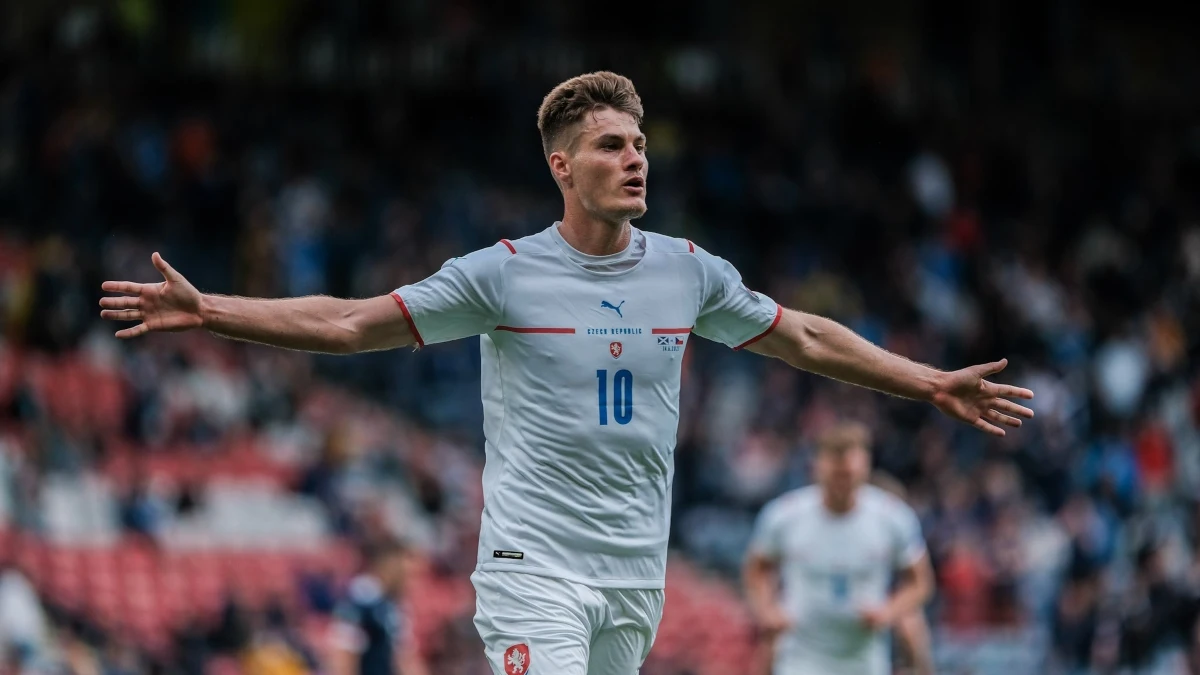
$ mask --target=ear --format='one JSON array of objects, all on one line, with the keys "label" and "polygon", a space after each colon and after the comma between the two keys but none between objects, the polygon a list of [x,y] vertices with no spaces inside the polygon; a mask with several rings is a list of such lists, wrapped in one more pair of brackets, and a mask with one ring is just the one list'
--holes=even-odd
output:
[{"label": "ear", "polygon": [[563,150],[556,150],[550,154],[547,160],[554,178],[564,189],[573,186],[573,179],[571,173],[571,168],[568,156]]}]

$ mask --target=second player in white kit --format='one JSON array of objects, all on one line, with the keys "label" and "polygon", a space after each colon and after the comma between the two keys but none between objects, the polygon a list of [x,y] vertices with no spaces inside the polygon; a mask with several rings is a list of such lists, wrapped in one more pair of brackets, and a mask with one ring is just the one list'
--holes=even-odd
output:
[{"label": "second player in white kit", "polygon": [[159,283],[105,282],[104,290],[124,295],[101,298],[102,318],[140,323],[116,332],[119,338],[200,328],[228,337],[294,349],[341,354],[427,344],[480,334],[486,446],[485,499],[476,573],[477,626],[496,675],[633,675],[649,652],[661,613],[682,355],[695,334],[780,359],[793,366],[895,395],[930,402],[948,415],[996,435],[1033,413],[1005,397],[1032,398],[1032,392],[984,380],[1005,367],[1003,361],[946,373],[883,351],[832,320],[784,308],[743,286],[734,267],[684,240],[640,232],[629,223],[646,212],[647,160],[640,99],[628,78],[604,72],[578,76],[553,88],[537,117],[547,164],[564,198],[564,218],[542,232],[453,259],[426,280],[377,297],[358,300],[320,296],[267,300],[201,294],[156,253],[151,259],[165,280]]},{"label": "second player in white kit", "polygon": [[[916,513],[898,497],[865,483],[871,469],[866,430],[854,424],[834,428],[821,442],[814,465],[818,484],[788,492],[768,504],[758,518],[747,564],[747,593],[761,622],[780,632],[774,646],[774,675],[891,675],[890,646],[886,629],[924,604],[933,589],[933,576]],[[894,593],[890,587],[895,576],[902,577]],[[782,581],[781,598],[775,591],[776,581]]]}]

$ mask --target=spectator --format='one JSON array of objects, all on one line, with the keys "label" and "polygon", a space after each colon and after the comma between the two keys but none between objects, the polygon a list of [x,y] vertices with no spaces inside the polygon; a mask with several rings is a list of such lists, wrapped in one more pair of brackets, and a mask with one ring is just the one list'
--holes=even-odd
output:
[{"label": "spectator", "polygon": [[47,637],[47,625],[46,614],[34,589],[25,576],[17,568],[0,562],[0,654],[4,654],[15,663],[18,670],[24,664],[36,661],[44,653]]},{"label": "spectator", "polygon": [[1144,545],[1137,552],[1135,581],[1126,598],[1122,620],[1120,644],[1121,664],[1136,669],[1150,668],[1162,655],[1163,645],[1177,646],[1183,644],[1193,635],[1197,614],[1197,598],[1169,578],[1165,565],[1165,546],[1152,540]]},{"label": "spectator", "polygon": [[411,615],[404,601],[413,572],[414,554],[396,541],[379,541],[364,555],[365,563],[362,573],[351,581],[345,597],[336,613],[335,642],[331,665],[332,675],[426,675],[425,664],[416,644]]}]

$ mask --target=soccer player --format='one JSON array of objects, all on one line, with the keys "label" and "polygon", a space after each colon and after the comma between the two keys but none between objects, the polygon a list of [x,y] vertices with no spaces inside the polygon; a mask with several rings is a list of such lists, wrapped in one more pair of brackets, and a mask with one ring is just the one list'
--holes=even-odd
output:
[{"label": "soccer player", "polygon": [[495,673],[510,675],[629,675],[648,654],[662,610],[683,347],[695,335],[781,359],[792,366],[903,397],[930,402],[945,413],[997,436],[1033,413],[1007,398],[1031,398],[1029,390],[988,382],[1004,361],[947,373],[889,354],[831,320],[781,307],[765,295],[747,290],[734,266],[688,241],[639,230],[629,222],[645,214],[648,170],[641,101],[629,79],[606,71],[565,80],[547,95],[537,115],[547,165],[564,198],[564,216],[536,234],[453,258],[431,277],[370,300],[320,297],[267,300],[201,294],[156,253],[151,259],[165,279],[158,283],[106,282],[102,289],[125,295],[101,299],[102,318],[140,322],[116,333],[124,339],[159,330],[203,329],[232,338],[294,349],[343,354],[480,337],[485,439],[484,506],[474,583],[477,593],[476,623]]},{"label": "soccer player", "polygon": [[[789,492],[767,504],[758,518],[745,569],[746,592],[754,614],[765,635],[776,638],[773,675],[889,675],[891,671],[887,629],[917,612],[933,593],[934,577],[916,515],[902,500],[873,485],[865,485],[870,473],[869,433],[862,425],[846,423],[832,429],[819,440],[814,466],[816,485]],[[901,578],[890,596],[888,590],[894,571]]]}]

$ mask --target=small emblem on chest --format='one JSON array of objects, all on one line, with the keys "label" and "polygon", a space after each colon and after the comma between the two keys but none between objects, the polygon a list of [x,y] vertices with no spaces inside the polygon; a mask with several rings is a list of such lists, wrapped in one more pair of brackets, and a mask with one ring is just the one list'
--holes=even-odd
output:
[{"label": "small emblem on chest", "polygon": [[610,353],[614,359],[619,358],[623,351],[623,347],[622,343],[618,341],[610,342],[609,349]]}]

